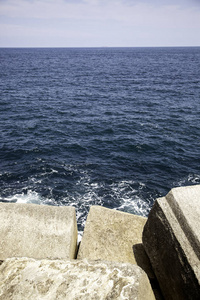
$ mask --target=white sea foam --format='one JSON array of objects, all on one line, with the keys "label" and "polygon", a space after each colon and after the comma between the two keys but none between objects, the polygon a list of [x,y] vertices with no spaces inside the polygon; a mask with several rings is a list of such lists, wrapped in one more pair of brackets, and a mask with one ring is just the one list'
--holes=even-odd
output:
[{"label": "white sea foam", "polygon": [[189,174],[188,176],[182,179],[177,182],[174,182],[174,186],[185,186],[187,184],[199,184],[200,182],[200,175],[196,174]]},{"label": "white sea foam", "polygon": [[[116,207],[114,208],[121,211],[123,211],[133,213],[138,215],[147,216],[151,208],[148,199],[145,199],[145,200],[138,196],[138,191],[143,189],[145,187],[144,183],[135,184],[137,183],[134,181],[121,181],[121,182],[113,184],[112,185],[112,190],[114,194],[114,198],[118,198],[120,204]],[[133,186],[137,186],[137,189],[133,187]]]},{"label": "white sea foam", "polygon": [[16,203],[34,203],[39,204],[41,203],[41,199],[40,195],[36,192],[31,190],[29,190],[25,193],[23,192],[20,194],[16,194],[10,197],[7,197],[6,200],[8,201],[12,201],[16,199],[17,200]]},{"label": "white sea foam", "polygon": [[196,184],[194,183],[199,183],[200,181],[200,175],[193,174],[195,175],[189,174],[188,179],[188,181],[193,183]]},{"label": "white sea foam", "polygon": [[26,190],[26,192],[18,193],[8,197],[3,197],[4,201],[10,202],[23,203],[43,204],[56,205],[56,203],[54,199],[47,198],[43,197],[38,193],[35,191],[30,190]]},{"label": "white sea foam", "polygon": [[[90,208],[93,205],[98,205],[111,208],[122,211],[144,216],[147,216],[150,210],[151,205],[149,199],[142,199],[140,194],[146,187],[144,183],[141,183],[130,180],[126,180],[112,183],[98,182],[92,181],[88,172],[82,172],[80,177],[77,181],[74,189],[64,191],[68,195],[56,201],[53,196],[53,188],[50,193],[51,197],[44,197],[39,193],[31,189],[25,188],[22,193],[18,193],[6,198],[6,201],[21,203],[31,203],[49,205],[66,205],[74,206],[76,210],[77,220],[79,231],[79,241],[81,240],[82,230],[85,226],[86,219]],[[32,178],[31,182],[40,183],[41,179]]]}]

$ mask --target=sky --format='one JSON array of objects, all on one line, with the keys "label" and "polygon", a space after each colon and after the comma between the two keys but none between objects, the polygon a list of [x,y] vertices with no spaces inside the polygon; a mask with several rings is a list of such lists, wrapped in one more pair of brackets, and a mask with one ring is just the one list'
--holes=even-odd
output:
[{"label": "sky", "polygon": [[0,0],[0,47],[148,47],[171,46],[200,46],[200,0]]}]

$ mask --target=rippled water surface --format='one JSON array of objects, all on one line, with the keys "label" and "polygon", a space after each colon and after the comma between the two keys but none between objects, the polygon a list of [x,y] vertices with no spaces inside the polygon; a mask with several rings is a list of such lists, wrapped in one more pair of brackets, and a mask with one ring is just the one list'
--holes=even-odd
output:
[{"label": "rippled water surface", "polygon": [[200,183],[200,48],[104,48],[30,49],[0,49],[0,201],[27,202],[54,205],[72,205],[76,207],[79,227],[81,231],[90,206],[95,204],[145,216],[147,216],[155,199],[166,194],[172,187],[190,185]]}]

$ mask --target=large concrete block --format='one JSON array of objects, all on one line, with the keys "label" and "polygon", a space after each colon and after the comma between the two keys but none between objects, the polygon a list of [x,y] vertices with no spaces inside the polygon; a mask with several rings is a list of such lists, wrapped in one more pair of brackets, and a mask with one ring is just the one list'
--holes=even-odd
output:
[{"label": "large concrete block", "polygon": [[86,258],[90,260],[94,260],[99,259],[108,261],[127,262],[136,264],[136,259],[133,250],[133,245],[142,243],[142,233],[144,225],[147,219],[143,217],[114,210],[105,208],[100,206],[91,206],[87,219],[83,235],[78,254],[78,259]]},{"label": "large concrete block", "polygon": [[60,207],[29,204],[0,203],[0,260],[4,260],[9,257],[31,257],[40,259],[45,258],[49,258],[53,259],[57,258],[61,259],[74,258],[76,254],[77,242],[77,228],[76,215],[74,207]]},{"label": "large concrete block", "polygon": [[150,259],[153,268],[160,285],[163,294],[165,299],[188,300],[200,299],[200,185],[183,187],[172,189],[165,197],[157,199],[151,211],[147,222],[144,228],[143,237],[143,245]]},{"label": "large concrete block", "polygon": [[43,300],[80,300],[123,300],[155,300],[147,275],[142,269],[135,265],[122,263],[104,262],[91,262],[76,260],[67,261],[55,260],[37,260],[25,258],[12,258],[6,260],[0,267],[0,300],[33,300],[38,299]]}]

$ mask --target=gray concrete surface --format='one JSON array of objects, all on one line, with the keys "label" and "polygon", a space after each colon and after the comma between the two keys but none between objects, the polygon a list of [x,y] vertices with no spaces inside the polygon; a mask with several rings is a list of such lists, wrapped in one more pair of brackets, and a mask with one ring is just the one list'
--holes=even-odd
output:
[{"label": "gray concrete surface", "polygon": [[127,262],[136,264],[136,262],[133,250],[134,245],[142,242],[142,233],[144,225],[146,222],[147,218],[142,217],[131,214],[125,213],[111,209],[109,209],[99,206],[91,206],[86,222],[82,240],[80,246],[78,254],[78,259],[81,259],[85,258],[91,260],[99,259],[108,261]]},{"label": "gray concrete surface", "polygon": [[77,228],[76,215],[74,207],[59,207],[42,205],[28,204],[0,203],[0,260],[4,260],[9,257],[29,257],[41,259],[43,258],[60,259],[74,258],[76,254],[77,242]]},{"label": "gray concrete surface", "polygon": [[143,245],[150,259],[153,269],[158,280],[165,299],[188,300],[200,300],[200,262],[199,258],[200,250],[199,244],[200,222],[200,185],[196,185],[197,186],[184,187],[172,189],[165,197],[157,199],[149,215],[148,220],[144,227],[143,236]]},{"label": "gray concrete surface", "polygon": [[53,260],[39,260],[24,258],[12,258],[5,261],[0,267],[0,300],[34,300],[38,299],[43,300],[116,300],[155,300],[148,278],[144,271],[136,265],[121,263],[105,262],[73,260],[69,261]]}]

